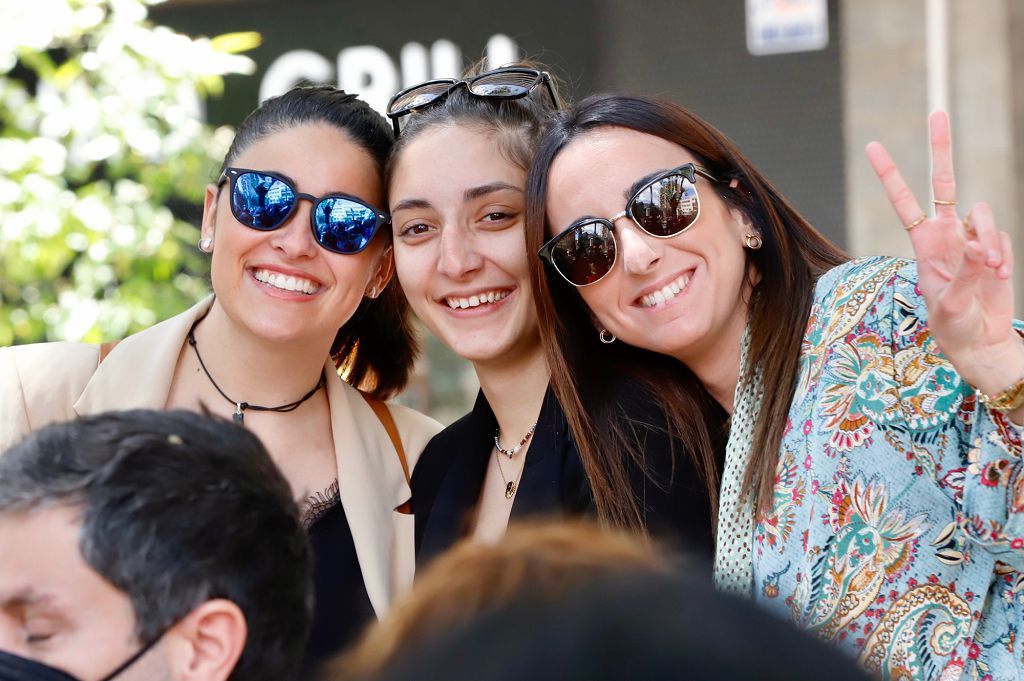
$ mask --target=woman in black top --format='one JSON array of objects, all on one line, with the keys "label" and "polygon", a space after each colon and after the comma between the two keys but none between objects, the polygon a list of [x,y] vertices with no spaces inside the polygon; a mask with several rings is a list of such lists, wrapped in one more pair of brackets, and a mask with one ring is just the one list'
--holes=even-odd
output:
[{"label": "woman in black top", "polygon": [[594,368],[622,394],[616,419],[624,442],[642,441],[643,460],[626,461],[619,490],[636,510],[635,522],[622,522],[595,507],[586,471],[561,408],[549,389],[549,368],[539,336],[524,239],[524,186],[534,145],[548,115],[558,107],[558,98],[547,72],[515,67],[474,75],[462,82],[421,84],[394,96],[388,110],[399,136],[388,165],[389,200],[395,244],[396,272],[409,302],[424,324],[457,354],[472,362],[482,388],[473,411],[437,435],[423,452],[412,479],[418,563],[422,563],[466,535],[489,541],[501,537],[511,517],[597,514],[610,523],[654,530],[691,549],[711,553],[711,520],[707,493],[678,439],[668,433],[660,410],[639,384],[607,367]]}]

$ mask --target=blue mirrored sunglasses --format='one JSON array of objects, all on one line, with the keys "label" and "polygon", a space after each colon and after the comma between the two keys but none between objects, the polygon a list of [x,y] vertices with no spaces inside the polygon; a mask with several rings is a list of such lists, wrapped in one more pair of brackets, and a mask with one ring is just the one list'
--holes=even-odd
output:
[{"label": "blue mirrored sunglasses", "polygon": [[300,199],[310,200],[315,205],[310,215],[312,232],[317,243],[328,251],[343,254],[356,254],[366,248],[380,227],[390,222],[390,216],[377,210],[358,198],[339,193],[318,197],[298,192],[290,180],[274,173],[241,168],[228,167],[217,184],[230,183],[230,205],[233,216],[245,226],[262,231],[270,231],[280,228],[293,213]]}]

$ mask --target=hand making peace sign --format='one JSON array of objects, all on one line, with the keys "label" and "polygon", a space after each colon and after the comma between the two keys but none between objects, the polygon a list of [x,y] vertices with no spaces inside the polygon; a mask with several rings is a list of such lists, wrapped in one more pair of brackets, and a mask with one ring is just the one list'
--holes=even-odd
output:
[{"label": "hand making peace sign", "polygon": [[949,122],[945,112],[936,111],[929,118],[934,216],[926,214],[904,181],[888,152],[876,141],[865,148],[870,161],[910,238],[918,263],[919,287],[928,309],[930,330],[939,347],[964,379],[990,396],[1005,389],[1024,375],[1024,346],[1012,327],[1014,298],[1012,277],[1013,265],[1010,235],[997,229],[990,206],[984,203],[976,203],[963,220],[958,216]]}]

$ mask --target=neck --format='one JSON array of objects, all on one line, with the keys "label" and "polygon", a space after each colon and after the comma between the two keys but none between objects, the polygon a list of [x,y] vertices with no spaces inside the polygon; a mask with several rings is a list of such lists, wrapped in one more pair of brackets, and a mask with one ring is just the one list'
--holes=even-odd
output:
[{"label": "neck", "polygon": [[[208,314],[195,328],[196,347],[214,381],[231,399],[264,406],[279,406],[300,399],[318,382],[334,338],[280,343],[260,338],[234,322],[215,299]],[[196,356],[190,348],[186,348],[189,354]]]},{"label": "neck", "polygon": [[537,343],[528,351],[500,363],[473,363],[483,392],[497,420],[504,446],[513,446],[526,434],[537,421],[550,378],[542,347]]},{"label": "neck", "polygon": [[731,415],[734,409],[734,397],[742,367],[740,365],[742,340],[746,324],[746,315],[735,315],[734,321],[720,334],[716,335],[715,342],[697,352],[678,357],[697,377],[715,400]]}]

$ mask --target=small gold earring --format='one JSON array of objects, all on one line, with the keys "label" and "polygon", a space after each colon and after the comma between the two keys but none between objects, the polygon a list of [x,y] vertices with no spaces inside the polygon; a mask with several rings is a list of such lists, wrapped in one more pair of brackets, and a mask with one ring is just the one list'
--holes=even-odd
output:
[{"label": "small gold earring", "polygon": [[749,233],[744,236],[744,243],[747,248],[751,250],[759,250],[763,244],[762,238],[757,233]]}]

